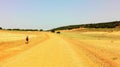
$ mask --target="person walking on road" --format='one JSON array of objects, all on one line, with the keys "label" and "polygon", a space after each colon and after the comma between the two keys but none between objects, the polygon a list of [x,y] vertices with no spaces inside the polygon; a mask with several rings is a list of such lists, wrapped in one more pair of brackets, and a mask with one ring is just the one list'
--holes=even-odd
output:
[{"label": "person walking on road", "polygon": [[30,43],[29,42],[29,37],[27,35],[26,40],[26,44]]}]

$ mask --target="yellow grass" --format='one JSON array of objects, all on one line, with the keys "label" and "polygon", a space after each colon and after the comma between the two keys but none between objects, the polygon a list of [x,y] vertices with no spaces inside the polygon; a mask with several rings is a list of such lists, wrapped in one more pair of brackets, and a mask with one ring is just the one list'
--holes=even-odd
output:
[{"label": "yellow grass", "polygon": [[[119,31],[111,32],[99,31],[98,33],[97,31],[91,32],[93,31],[80,32],[76,31],[72,32],[62,32],[62,34],[58,34],[46,32],[38,32],[14,31],[0,31],[0,67],[119,67],[120,65],[120,36]],[[28,36],[30,37],[30,41],[29,44],[25,44],[25,37]]]},{"label": "yellow grass", "polygon": [[75,51],[78,47],[78,50],[76,51],[80,51],[82,49],[84,53],[85,54],[89,55],[87,56],[89,59],[90,60],[95,64],[99,64],[96,66],[95,67],[99,66],[102,67],[106,66],[104,67],[119,67],[120,65],[120,51],[119,53],[120,49],[120,36],[119,32],[120,33],[119,31],[113,32],[109,33],[111,32],[79,32],[75,31],[77,32],[64,32],[63,35],[69,38],[71,38],[73,39],[69,41],[74,44],[75,47],[76,45]]}]

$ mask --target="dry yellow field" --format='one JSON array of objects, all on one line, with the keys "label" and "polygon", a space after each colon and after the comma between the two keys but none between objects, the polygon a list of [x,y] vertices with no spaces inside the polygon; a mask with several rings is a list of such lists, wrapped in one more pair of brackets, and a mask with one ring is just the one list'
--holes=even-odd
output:
[{"label": "dry yellow field", "polygon": [[[32,32],[6,31],[0,31],[0,67],[120,67],[120,32],[63,32],[61,35],[47,32]],[[25,44],[25,37],[28,36],[30,37],[30,42],[29,44]]]}]

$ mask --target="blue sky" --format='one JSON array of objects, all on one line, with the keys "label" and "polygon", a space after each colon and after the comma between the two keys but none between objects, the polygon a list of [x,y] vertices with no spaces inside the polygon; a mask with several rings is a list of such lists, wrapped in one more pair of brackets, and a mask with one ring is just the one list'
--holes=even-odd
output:
[{"label": "blue sky", "polygon": [[92,23],[102,22],[113,21],[119,21],[120,19],[120,0],[0,0],[0,26],[6,28],[26,28],[43,29],[50,29],[56,27],[62,26],[75,24]]}]

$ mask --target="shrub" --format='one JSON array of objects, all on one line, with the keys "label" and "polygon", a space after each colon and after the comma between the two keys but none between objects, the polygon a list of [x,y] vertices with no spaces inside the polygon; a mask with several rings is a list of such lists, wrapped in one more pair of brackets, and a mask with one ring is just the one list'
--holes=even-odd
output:
[{"label": "shrub", "polygon": [[3,27],[0,27],[0,31],[2,28]]},{"label": "shrub", "polygon": [[55,30],[51,30],[51,32],[55,33]]},{"label": "shrub", "polygon": [[59,32],[55,32],[58,34],[62,33],[58,31]]},{"label": "shrub", "polygon": [[43,31],[43,29],[40,29],[40,31]]}]

